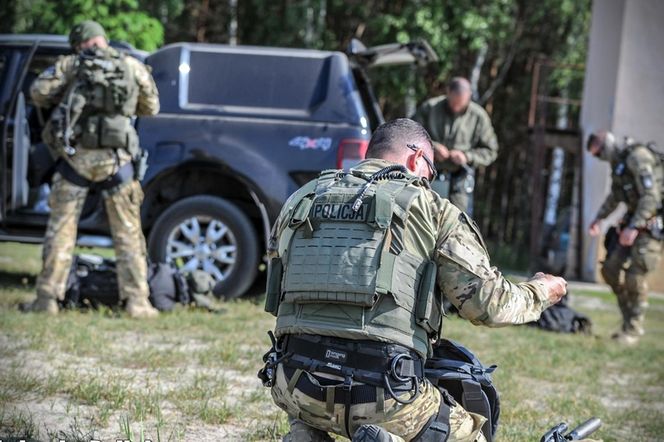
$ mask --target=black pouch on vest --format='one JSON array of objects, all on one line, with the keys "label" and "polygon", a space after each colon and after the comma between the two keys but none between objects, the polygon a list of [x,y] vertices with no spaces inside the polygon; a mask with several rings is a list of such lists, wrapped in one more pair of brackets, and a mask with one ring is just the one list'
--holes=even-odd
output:
[{"label": "black pouch on vest", "polygon": [[129,119],[122,115],[117,115],[109,116],[105,115],[101,117],[99,128],[100,134],[99,138],[100,142],[100,147],[109,148],[122,148],[127,147],[129,142],[128,138],[129,130]]},{"label": "black pouch on vest", "polygon": [[428,262],[421,277],[416,304],[416,317],[417,323],[425,329],[430,336],[438,334],[442,313],[442,308],[440,299],[436,299],[436,264],[433,262]]},{"label": "black pouch on vest", "polygon": [[283,271],[283,265],[280,258],[272,258],[268,267],[267,284],[265,307],[265,311],[270,313],[276,316],[277,314],[281,296],[281,286]]}]

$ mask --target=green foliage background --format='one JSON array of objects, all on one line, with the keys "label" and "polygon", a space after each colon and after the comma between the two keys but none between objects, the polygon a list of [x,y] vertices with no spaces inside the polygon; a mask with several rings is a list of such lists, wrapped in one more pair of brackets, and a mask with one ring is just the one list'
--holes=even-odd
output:
[{"label": "green foliage background", "polygon": [[85,19],[94,19],[101,23],[113,39],[127,41],[139,48],[150,51],[158,48],[164,42],[164,28],[158,19],[151,16],[137,0],[69,0],[63,1],[41,0],[2,0],[7,3],[4,7],[5,14],[0,22],[1,32],[22,33],[34,33],[67,34],[73,25]]},{"label": "green foliage background", "polygon": [[[478,173],[475,217],[487,238],[507,256],[517,257],[527,251],[531,201],[544,195],[532,195],[531,177],[532,149],[527,123],[533,65],[540,59],[569,64],[581,64],[585,61],[591,9],[590,0],[213,0],[0,0],[0,33],[47,33],[66,34],[73,24],[85,18],[97,19],[105,26],[111,38],[127,41],[140,49],[151,51],[166,43],[181,41],[229,43],[233,21],[237,24],[235,35],[238,44],[302,47],[343,51],[352,38],[359,38],[368,46],[423,38],[428,40],[441,59],[437,65],[415,73],[410,67],[374,69],[371,76],[386,119],[408,114],[407,97],[418,103],[443,92],[446,79],[453,75],[469,76],[476,71],[476,98],[492,115],[501,147],[497,163]],[[583,85],[583,70],[556,70],[547,77],[546,85],[550,94],[580,98]],[[578,108],[569,108],[570,121],[578,121]]]}]

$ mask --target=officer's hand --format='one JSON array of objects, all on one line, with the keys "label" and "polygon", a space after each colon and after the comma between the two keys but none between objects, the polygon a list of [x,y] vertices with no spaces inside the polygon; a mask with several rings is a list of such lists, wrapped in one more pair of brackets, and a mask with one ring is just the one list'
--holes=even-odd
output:
[{"label": "officer's hand", "polygon": [[599,235],[600,235],[601,231],[600,220],[594,220],[589,227],[589,234],[591,237],[595,237]]},{"label": "officer's hand", "polygon": [[543,284],[547,290],[547,297],[552,304],[558,303],[567,293],[567,281],[563,278],[549,274],[545,274],[541,272],[537,272],[531,280],[537,280]]},{"label": "officer's hand", "polygon": [[622,229],[620,234],[619,241],[620,246],[629,247],[633,245],[639,233],[637,229],[627,227],[627,228]]},{"label": "officer's hand", "polygon": [[467,158],[464,152],[457,150],[453,150],[449,152],[450,159],[454,164],[461,165],[465,165],[467,162]]},{"label": "officer's hand", "polygon": [[434,159],[436,162],[440,162],[444,161],[448,159],[450,155],[450,153],[446,146],[438,142],[433,142],[434,152]]}]

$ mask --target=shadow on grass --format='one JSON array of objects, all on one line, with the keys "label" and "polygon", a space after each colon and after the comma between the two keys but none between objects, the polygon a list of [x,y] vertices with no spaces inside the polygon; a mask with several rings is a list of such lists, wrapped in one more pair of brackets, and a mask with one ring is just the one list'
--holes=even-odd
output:
[{"label": "shadow on grass", "polygon": [[20,273],[15,272],[11,272],[0,270],[0,287],[6,288],[34,289],[36,282],[37,276],[33,274],[29,273],[20,272]]}]

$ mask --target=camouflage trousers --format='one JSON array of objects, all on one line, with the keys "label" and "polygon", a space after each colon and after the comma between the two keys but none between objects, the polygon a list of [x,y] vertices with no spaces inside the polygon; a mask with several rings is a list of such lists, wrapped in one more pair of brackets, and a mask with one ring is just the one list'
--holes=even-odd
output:
[{"label": "camouflage trousers", "polygon": [[[42,251],[43,267],[36,284],[38,298],[57,299],[64,299],[67,279],[69,274],[77,235],[77,226],[89,188],[76,186],[63,178],[60,174],[56,173],[53,178],[49,203],[51,210]],[[111,231],[116,255],[118,280],[121,299],[147,299],[149,295],[147,280],[146,246],[140,222],[140,207],[144,196],[139,181],[130,181],[108,192],[104,192],[104,201]],[[79,174],[90,180],[101,181],[115,173],[120,165],[129,161],[129,154],[120,150],[105,149],[103,150],[79,150],[69,161]]]},{"label": "camouflage trousers", "polygon": [[628,334],[640,335],[644,333],[643,325],[647,303],[648,290],[647,277],[649,272],[657,268],[662,250],[662,242],[654,239],[647,232],[641,232],[637,237],[634,243],[631,247],[618,246],[606,259],[601,270],[604,279],[611,287],[617,298],[619,308],[621,312],[623,321],[622,330]]},{"label": "camouflage trousers", "polygon": [[[332,401],[321,401],[311,398],[296,387],[297,370],[292,379],[287,379],[282,366],[278,365],[275,382],[272,391],[273,401],[288,414],[291,422],[291,432],[284,437],[284,441],[303,442],[324,442],[331,441],[328,432],[346,436],[345,404],[337,404]],[[349,427],[351,435],[363,424],[376,424],[391,433],[393,442],[411,441],[422,430],[431,417],[437,414],[442,398],[441,392],[426,379],[421,385],[420,394],[411,404],[399,404],[393,398],[383,399],[382,389],[377,389],[377,401],[368,403],[351,405],[349,416]],[[460,405],[454,405],[450,413],[450,436],[448,442],[486,442],[481,432],[481,428],[485,421],[485,417],[465,411]],[[300,376],[306,377],[308,381],[326,391],[325,397],[334,397],[335,386],[322,386],[318,381],[318,377],[302,371]],[[405,393],[400,399],[407,399],[411,393]]]}]

